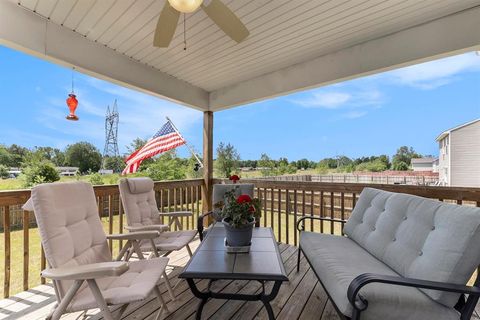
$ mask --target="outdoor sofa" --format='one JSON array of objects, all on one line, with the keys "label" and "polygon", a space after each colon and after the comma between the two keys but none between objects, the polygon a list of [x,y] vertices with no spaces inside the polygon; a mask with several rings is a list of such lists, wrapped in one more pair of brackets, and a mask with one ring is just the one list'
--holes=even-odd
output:
[{"label": "outdoor sofa", "polygon": [[300,232],[298,263],[302,251],[340,316],[344,319],[379,319],[433,319],[437,320],[452,319],[470,319],[480,294],[479,281],[477,277],[473,286],[466,285],[480,262],[480,208],[455,205],[411,195],[388,192],[366,187],[361,194],[351,216],[344,226],[345,236],[331,235],[305,231],[305,221],[309,219],[324,220],[333,220],[325,217],[303,217],[298,221],[297,228]]}]

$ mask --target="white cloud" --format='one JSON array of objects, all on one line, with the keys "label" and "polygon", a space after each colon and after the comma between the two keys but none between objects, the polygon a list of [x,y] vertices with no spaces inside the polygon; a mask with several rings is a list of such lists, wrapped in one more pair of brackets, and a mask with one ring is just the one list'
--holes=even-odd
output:
[{"label": "white cloud", "polygon": [[300,105],[306,107],[314,108],[318,108],[335,109],[340,107],[346,103],[351,99],[351,95],[347,93],[341,92],[313,92],[309,97],[299,100],[293,101]]},{"label": "white cloud", "polygon": [[437,60],[399,69],[386,73],[385,76],[398,84],[410,86],[425,90],[432,89],[448,84],[455,81],[457,75],[463,72],[480,71],[480,57],[472,52],[464,54]]},{"label": "white cloud", "polygon": [[367,115],[367,111],[357,111],[353,110],[355,111],[350,111],[342,115],[343,118],[352,119],[356,119],[364,116]]}]

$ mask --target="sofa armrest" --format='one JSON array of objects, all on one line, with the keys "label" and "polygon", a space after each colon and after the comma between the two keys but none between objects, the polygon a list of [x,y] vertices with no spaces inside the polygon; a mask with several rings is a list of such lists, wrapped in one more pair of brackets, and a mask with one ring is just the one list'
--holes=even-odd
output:
[{"label": "sofa armrest", "polygon": [[159,213],[158,212],[159,216],[170,217],[188,217],[193,216],[193,212],[189,211],[178,211],[174,212],[163,212]]},{"label": "sofa armrest", "polygon": [[366,285],[370,283],[379,283],[411,287],[457,293],[467,294],[478,297],[480,296],[480,288],[456,284],[448,283],[401,277],[376,274],[364,273],[352,280],[347,291],[347,297],[352,306],[359,311],[365,310],[368,306],[368,301],[359,295],[359,291]]},{"label": "sofa armrest", "polygon": [[210,215],[212,215],[213,211],[209,211],[209,212],[203,214],[198,217],[197,222],[197,231],[199,235],[200,241],[204,240],[203,239],[203,232],[204,228],[203,223],[204,223],[204,219]]},{"label": "sofa armrest", "polygon": [[100,278],[114,276],[118,276],[122,274],[128,270],[128,264],[125,262],[113,261],[115,262],[104,262],[84,265],[64,267],[56,268],[46,269],[41,272],[41,276],[47,278],[54,280],[83,280]]},{"label": "sofa armrest", "polygon": [[168,225],[158,224],[154,224],[152,225],[132,226],[125,226],[125,229],[129,231],[129,232],[148,231],[156,231],[161,232],[170,230]]},{"label": "sofa armrest", "polygon": [[114,234],[106,235],[107,239],[118,240],[137,240],[152,239],[157,238],[160,234],[160,232],[156,231],[139,231],[137,232],[132,232],[121,234]]},{"label": "sofa armrest", "polygon": [[346,220],[338,219],[327,217],[306,216],[302,216],[297,222],[296,227],[298,231],[305,231],[305,220],[314,220],[325,221],[342,223],[346,223]]}]

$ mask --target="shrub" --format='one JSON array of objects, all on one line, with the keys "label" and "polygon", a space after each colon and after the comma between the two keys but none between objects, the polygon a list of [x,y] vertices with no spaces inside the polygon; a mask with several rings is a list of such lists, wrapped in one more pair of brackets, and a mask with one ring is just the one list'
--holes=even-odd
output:
[{"label": "shrub", "polygon": [[45,161],[35,162],[30,163],[22,169],[22,173],[25,187],[31,187],[38,184],[45,183],[54,182],[60,180],[60,176],[58,171],[52,163],[44,160]]},{"label": "shrub", "polygon": [[0,163],[0,178],[3,179],[9,178],[10,174],[9,176],[8,167],[4,165],[2,165]]},{"label": "shrub", "polygon": [[98,173],[93,173],[95,174],[91,174],[88,179],[91,184],[94,185],[102,185],[104,184],[103,177]]}]

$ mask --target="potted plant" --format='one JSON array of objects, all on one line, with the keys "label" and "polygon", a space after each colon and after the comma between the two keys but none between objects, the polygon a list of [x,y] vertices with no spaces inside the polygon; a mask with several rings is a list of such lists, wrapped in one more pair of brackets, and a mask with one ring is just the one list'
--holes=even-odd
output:
[{"label": "potted plant", "polygon": [[231,175],[229,178],[229,180],[233,182],[233,184],[236,184],[240,179],[241,178],[237,175]]},{"label": "potted plant", "polygon": [[222,223],[225,225],[227,245],[234,247],[249,246],[252,238],[252,232],[256,219],[259,219],[261,215],[261,201],[257,198],[252,199],[249,195],[243,194],[237,197],[235,188],[225,194],[225,204],[222,211]]}]

